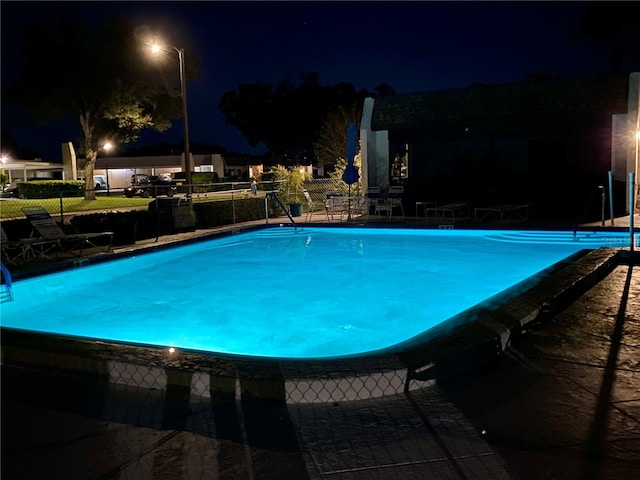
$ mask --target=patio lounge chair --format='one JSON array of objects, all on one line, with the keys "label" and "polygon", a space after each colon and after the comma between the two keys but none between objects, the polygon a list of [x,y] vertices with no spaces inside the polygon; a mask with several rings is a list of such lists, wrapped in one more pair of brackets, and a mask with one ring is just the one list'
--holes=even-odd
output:
[{"label": "patio lounge chair", "polygon": [[470,207],[469,202],[461,201],[427,208],[425,212],[427,219],[429,218],[443,220],[447,219],[453,222],[460,220],[465,220],[469,218],[469,211]]},{"label": "patio lounge chair", "polygon": [[58,224],[42,206],[28,206],[21,209],[34,229],[34,232],[43,240],[58,241],[62,249],[71,254],[77,256],[82,256],[85,246],[96,247],[94,240],[101,237],[108,237],[107,252],[111,248],[114,232],[109,232],[66,234]]},{"label": "patio lounge chair", "polygon": [[24,238],[15,240],[11,240],[6,233],[3,227],[0,224],[0,244],[2,260],[14,265],[21,262],[40,257],[45,258],[49,258],[48,253],[59,248],[60,244],[58,239],[46,240],[35,238]]},{"label": "patio lounge chair", "polygon": [[490,220],[498,220],[502,222],[523,222],[528,220],[530,204],[505,204],[503,205],[499,205],[484,207],[477,207],[474,211],[475,221],[480,222]]}]

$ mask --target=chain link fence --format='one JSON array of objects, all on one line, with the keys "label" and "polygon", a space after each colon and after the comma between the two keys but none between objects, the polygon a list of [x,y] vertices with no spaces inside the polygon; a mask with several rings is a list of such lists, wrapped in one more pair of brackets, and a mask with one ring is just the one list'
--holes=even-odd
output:
[{"label": "chain link fence", "polygon": [[[158,197],[167,197],[184,198],[187,186],[182,184],[169,193],[165,185],[148,185],[143,188],[125,189],[93,190],[88,193],[95,196],[95,200],[86,200],[84,193],[76,191],[63,192],[55,197],[30,199],[14,197],[0,199],[0,220],[24,218],[22,208],[26,206],[38,205],[43,207],[52,215],[67,223],[70,216],[99,212],[115,212],[148,209],[151,202]],[[281,188],[278,181],[270,182],[258,182],[254,187],[251,181],[198,184],[191,185],[193,203],[229,200],[234,201],[253,197],[264,198],[267,192],[278,192]],[[347,195],[349,188],[341,179],[314,179],[305,181],[303,186],[310,194],[313,200],[322,205],[329,195]],[[352,188],[351,195],[361,195],[357,185]]]},{"label": "chain link fence", "polygon": [[[227,469],[245,469],[253,472],[255,478],[306,479],[323,477],[321,470],[338,467],[317,464],[312,457],[325,454],[324,449],[342,448],[338,443],[348,441],[349,430],[357,425],[358,408],[379,416],[417,415],[406,401],[406,395],[431,383],[408,381],[407,367],[394,357],[317,361],[287,361],[225,357],[176,351],[58,339],[39,339],[37,349],[29,335],[10,333],[3,337],[3,380],[16,396],[22,390],[32,391],[47,387],[46,381],[55,386],[43,401],[45,411],[57,410],[56,405],[64,405],[63,411],[77,411],[84,417],[94,418],[110,431],[111,450],[124,449],[119,455],[130,460],[121,462],[117,476],[102,476],[98,478],[153,479],[164,468],[175,478],[229,478]],[[175,450],[171,462],[163,457],[163,447],[152,452],[149,442],[161,441]],[[392,404],[403,398],[403,411]],[[403,423],[402,418],[389,418],[391,422]],[[69,478],[81,478],[80,474],[71,472]],[[11,380],[13,368],[17,371],[15,382]],[[339,463],[333,454],[328,454],[332,462]],[[396,461],[406,453],[398,451]],[[77,399],[67,405],[67,398]],[[42,377],[33,378],[40,370]]]}]

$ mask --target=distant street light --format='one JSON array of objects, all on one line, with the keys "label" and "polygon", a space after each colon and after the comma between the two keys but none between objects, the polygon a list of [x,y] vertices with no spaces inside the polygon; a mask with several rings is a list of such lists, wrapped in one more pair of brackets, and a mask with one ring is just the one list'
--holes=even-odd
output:
[{"label": "distant street light", "polygon": [[[184,49],[171,46],[178,54],[180,71],[181,94],[183,115],[184,135],[184,154],[185,158],[184,163],[185,179],[187,186],[187,197],[191,198],[191,164],[190,159],[189,136],[187,108],[186,83],[184,55]],[[152,53],[157,54],[164,50],[162,47],[155,42],[151,47]]]}]

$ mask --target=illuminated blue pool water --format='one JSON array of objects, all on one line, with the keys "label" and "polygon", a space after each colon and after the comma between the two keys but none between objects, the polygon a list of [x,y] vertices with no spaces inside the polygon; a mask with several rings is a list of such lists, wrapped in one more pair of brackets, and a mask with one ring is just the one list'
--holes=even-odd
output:
[{"label": "illuminated blue pool water", "polygon": [[341,228],[303,228],[294,233],[291,228],[274,228],[181,246],[77,269],[14,282],[14,302],[1,304],[1,326],[97,339],[257,356],[307,358],[357,354],[387,348],[407,340],[492,297],[578,251],[603,246],[624,246],[624,234],[581,234],[577,242],[569,232],[418,230]]}]

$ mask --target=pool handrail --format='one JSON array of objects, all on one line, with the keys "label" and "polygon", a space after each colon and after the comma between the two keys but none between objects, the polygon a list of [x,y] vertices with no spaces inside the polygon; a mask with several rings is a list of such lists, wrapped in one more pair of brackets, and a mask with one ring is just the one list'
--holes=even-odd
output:
[{"label": "pool handrail", "polygon": [[276,191],[270,191],[266,193],[266,197],[270,197],[274,199],[283,211],[287,216],[294,227],[297,231],[297,225],[296,223],[278,196]]},{"label": "pool handrail", "polygon": [[0,303],[3,303],[7,301],[13,301],[12,282],[11,275],[8,269],[3,262],[0,262],[0,269],[5,280],[4,285],[5,283],[5,290],[2,291],[0,297]]}]

